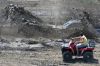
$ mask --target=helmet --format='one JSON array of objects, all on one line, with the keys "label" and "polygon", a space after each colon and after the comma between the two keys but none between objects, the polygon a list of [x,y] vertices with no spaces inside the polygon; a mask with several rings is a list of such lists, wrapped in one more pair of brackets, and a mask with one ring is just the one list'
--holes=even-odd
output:
[{"label": "helmet", "polygon": [[80,35],[81,36],[85,35],[81,32]]}]

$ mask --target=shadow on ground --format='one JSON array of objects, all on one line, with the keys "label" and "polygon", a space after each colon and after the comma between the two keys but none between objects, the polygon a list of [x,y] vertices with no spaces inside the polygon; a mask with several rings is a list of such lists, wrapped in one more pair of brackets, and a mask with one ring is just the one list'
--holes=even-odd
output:
[{"label": "shadow on ground", "polygon": [[70,61],[63,61],[66,63],[77,63],[77,62],[81,63],[94,64],[99,64],[99,63],[98,59],[94,59],[90,60],[92,59],[85,61],[82,59],[74,59]]}]

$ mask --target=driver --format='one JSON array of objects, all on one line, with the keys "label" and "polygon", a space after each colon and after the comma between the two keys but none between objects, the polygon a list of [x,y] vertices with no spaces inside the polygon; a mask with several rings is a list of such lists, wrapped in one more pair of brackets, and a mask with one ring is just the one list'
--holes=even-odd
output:
[{"label": "driver", "polygon": [[74,40],[75,38],[75,43],[73,44],[76,44],[77,55],[78,53],[79,55],[78,48],[82,48],[87,47],[87,39],[85,35],[81,33],[79,37],[75,37]]},{"label": "driver", "polygon": [[87,39],[85,35],[81,33],[79,37],[76,38],[79,38],[79,41],[76,41],[75,43],[78,48],[83,48],[87,46]]}]

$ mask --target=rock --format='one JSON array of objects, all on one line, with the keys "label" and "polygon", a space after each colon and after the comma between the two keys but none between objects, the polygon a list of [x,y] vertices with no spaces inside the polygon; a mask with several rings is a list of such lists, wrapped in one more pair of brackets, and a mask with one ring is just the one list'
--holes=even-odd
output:
[{"label": "rock", "polygon": [[31,45],[32,44],[38,44],[40,42],[36,41],[29,40],[27,44]]}]

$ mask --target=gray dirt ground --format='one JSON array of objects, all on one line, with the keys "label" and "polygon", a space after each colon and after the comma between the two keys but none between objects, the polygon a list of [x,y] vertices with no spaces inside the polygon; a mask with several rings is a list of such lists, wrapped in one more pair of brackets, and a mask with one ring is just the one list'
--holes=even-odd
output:
[{"label": "gray dirt ground", "polygon": [[1,51],[0,54],[0,66],[100,66],[99,62],[100,64],[100,48],[99,50],[100,46],[100,45],[97,45],[95,50],[94,51],[94,57],[95,59],[93,61],[87,62],[82,61],[82,59],[76,59],[70,62],[66,62],[66,63],[62,61],[62,57],[61,53],[60,48],[56,48],[54,49],[55,48],[50,48],[47,50],[48,49],[33,51],[14,51],[16,50],[12,51]]}]

